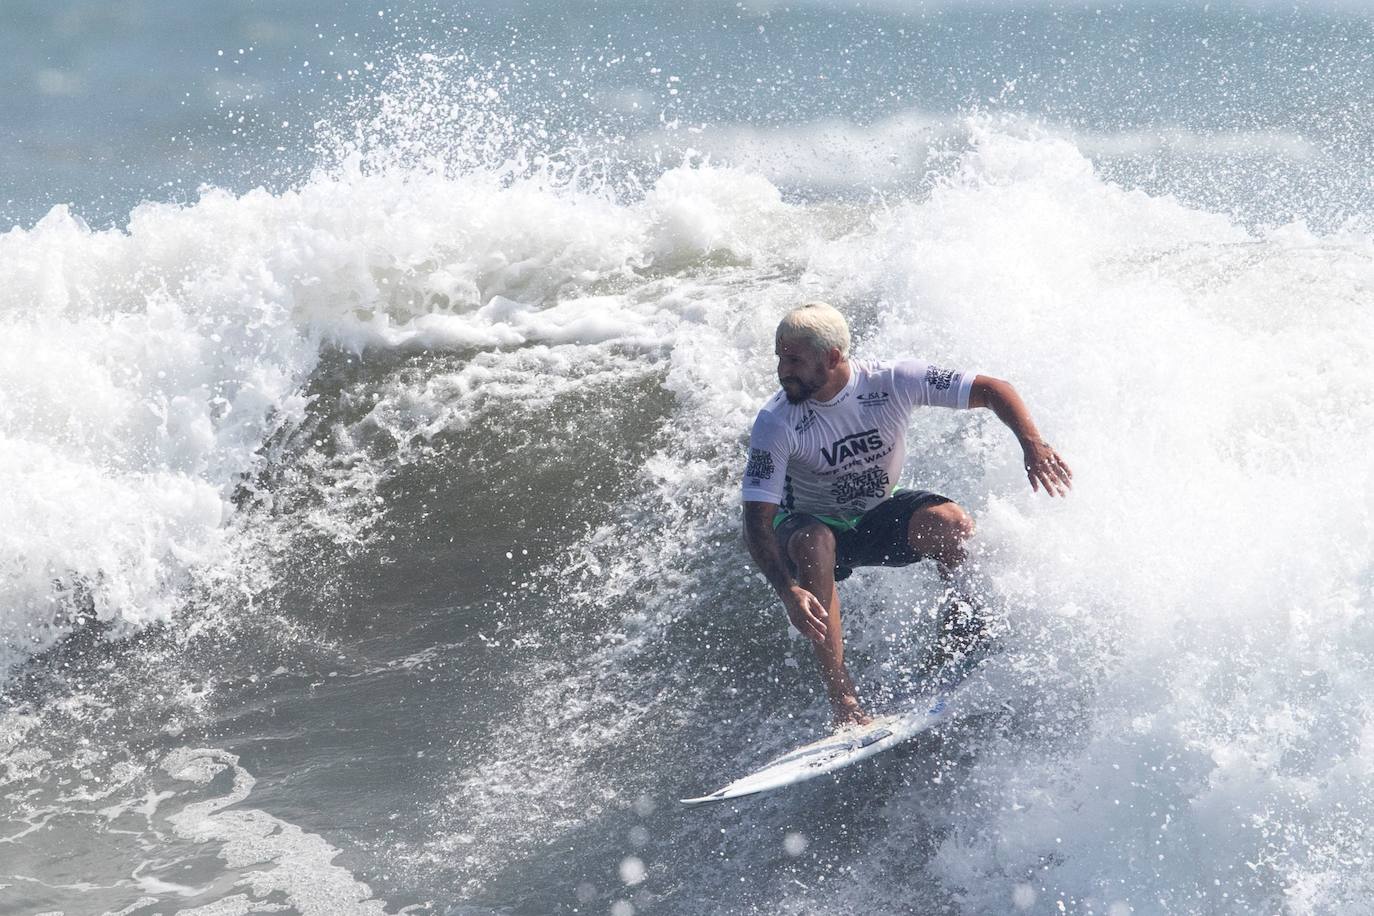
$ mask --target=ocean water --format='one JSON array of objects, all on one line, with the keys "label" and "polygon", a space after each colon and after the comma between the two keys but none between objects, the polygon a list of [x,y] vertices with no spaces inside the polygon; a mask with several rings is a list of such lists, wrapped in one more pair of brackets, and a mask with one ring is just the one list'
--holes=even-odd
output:
[{"label": "ocean water", "polygon": [[[315,2],[13,2],[0,13],[0,592],[0,912],[30,914],[1005,914],[1374,914],[1374,117],[1374,16],[1363,3],[482,3],[424,6]],[[678,806],[824,729],[828,713],[807,645],[794,639],[739,543],[737,478],[752,414],[773,391],[772,328],[788,306],[814,297],[849,314],[861,356],[919,355],[1012,380],[1077,475],[1067,501],[1031,493],[1012,437],[986,412],[927,412],[913,421],[906,479],[957,498],[979,522],[976,559],[1009,626],[979,714],[831,779],[729,806]],[[919,568],[859,571],[843,590],[851,665],[875,707],[889,702],[932,632],[940,578]]]}]

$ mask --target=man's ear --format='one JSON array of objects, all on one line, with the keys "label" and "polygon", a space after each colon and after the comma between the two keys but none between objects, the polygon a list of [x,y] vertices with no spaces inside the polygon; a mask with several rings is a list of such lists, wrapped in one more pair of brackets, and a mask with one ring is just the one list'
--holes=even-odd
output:
[{"label": "man's ear", "polygon": [[831,347],[827,354],[827,368],[832,371],[835,370],[843,359],[843,355],[838,347]]}]

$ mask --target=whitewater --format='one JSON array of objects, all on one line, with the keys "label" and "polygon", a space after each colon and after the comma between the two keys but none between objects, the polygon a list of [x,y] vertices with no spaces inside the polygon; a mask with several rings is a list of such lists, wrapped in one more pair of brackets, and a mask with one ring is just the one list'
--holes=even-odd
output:
[{"label": "whitewater", "polygon": [[[0,236],[0,911],[68,914],[633,913],[1293,913],[1374,913],[1374,340],[1374,230],[1338,141],[1281,125],[1142,133],[975,105],[950,114],[905,106],[878,120],[802,117],[777,128],[659,123],[608,140],[521,113],[519,85],[427,50],[314,126],[308,172],[277,187],[203,186],[187,200],[149,198],[106,226],[59,202]],[[844,774],[736,805],[678,806],[823,730],[828,712],[806,647],[740,544],[738,487],[750,421],[774,389],[773,328],[788,307],[817,298],[848,314],[861,358],[918,356],[1012,380],[1076,475],[1068,500],[1031,493],[1012,436],[987,411],[921,413],[911,427],[906,483],[948,493],[977,519],[976,561],[1009,628],[991,668],[998,694],[976,714]],[[892,700],[933,630],[944,583],[922,567],[859,570],[844,587],[849,663],[872,705]],[[1276,174],[1312,206],[1252,191]]]}]

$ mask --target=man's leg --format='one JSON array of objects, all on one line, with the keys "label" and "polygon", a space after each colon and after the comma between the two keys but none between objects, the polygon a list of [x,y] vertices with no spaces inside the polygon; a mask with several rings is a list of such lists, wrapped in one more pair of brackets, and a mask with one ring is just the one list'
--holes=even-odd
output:
[{"label": "man's leg", "polygon": [[967,556],[966,544],[976,530],[972,517],[953,501],[917,509],[908,522],[908,539],[913,550],[936,560],[941,576],[949,586],[949,600],[938,626],[947,650],[962,654],[975,647],[986,636],[986,622],[983,618],[983,601],[978,588],[971,583],[964,567]]},{"label": "man's leg", "polygon": [[834,533],[824,524],[818,522],[799,529],[788,538],[787,553],[797,571],[799,583],[821,601],[828,610],[826,636],[824,642],[816,645],[816,653],[832,708],[833,720],[836,725],[864,724],[872,720],[862,709],[851,677],[843,661],[843,635],[838,594],[834,578],[836,544]]},{"label": "man's leg", "polygon": [[951,581],[955,572],[967,558],[965,544],[975,531],[974,519],[955,502],[944,502],[918,509],[912,514],[908,523],[908,540],[912,549],[923,556],[931,557],[937,561],[941,575],[947,581]]}]

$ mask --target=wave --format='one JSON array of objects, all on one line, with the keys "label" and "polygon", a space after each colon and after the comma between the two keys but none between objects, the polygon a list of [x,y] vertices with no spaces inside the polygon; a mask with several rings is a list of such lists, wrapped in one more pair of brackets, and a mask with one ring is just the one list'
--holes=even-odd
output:
[{"label": "wave", "polygon": [[210,191],[192,206],[146,204],[133,213],[125,230],[92,231],[63,206],[35,225],[0,236],[3,420],[3,591],[0,633],[4,667],[54,644],[90,616],[124,634],[170,618],[198,574],[222,561],[236,501],[266,459],[264,444],[304,419],[309,404],[303,389],[326,349],[360,352],[370,349],[503,350],[603,343],[638,349],[658,347],[677,318],[675,305],[593,293],[627,283],[643,271],[666,271],[707,258],[747,264],[757,249],[784,243],[787,208],[767,181],[728,170],[683,170],[668,173],[633,207],[528,181],[509,184],[477,173],[459,181],[425,173],[366,175],[356,169],[280,195]]},{"label": "wave", "polygon": [[[480,635],[515,658],[507,714],[467,725],[422,839],[386,850],[398,868],[470,894],[574,877],[586,858],[545,866],[550,848],[619,856],[602,836],[627,808],[664,838],[638,855],[643,887],[591,886],[587,900],[651,894],[661,908],[689,911],[904,911],[916,874],[937,905],[972,913],[1055,906],[1086,911],[1334,911],[1368,898],[1371,608],[1371,316],[1374,240],[1357,226],[1320,235],[1297,223],[1263,230],[1107,181],[1071,139],[974,121],[966,144],[917,195],[883,202],[794,202],[758,171],[690,162],[665,170],[638,196],[529,174],[345,165],[282,194],[208,192],[193,206],[143,205],[122,230],[92,231],[64,209],[0,238],[0,608],[6,669],[58,644],[89,615],[119,636],[234,611],[226,596],[286,589],[313,564],[291,538],[366,539],[391,556],[421,549],[499,587],[494,624]],[[851,314],[863,356],[915,353],[1013,380],[1077,473],[1074,497],[1053,505],[1030,494],[1007,433],[980,414],[932,414],[915,422],[907,473],[968,505],[980,523],[981,564],[1014,626],[1001,662],[1015,685],[1005,716],[915,760],[921,779],[813,797],[812,854],[834,856],[826,881],[797,889],[789,860],[756,843],[759,830],[796,831],[796,809],[783,800],[687,822],[662,814],[671,793],[706,784],[824,718],[803,648],[789,645],[767,588],[753,577],[737,544],[735,466],[751,414],[771,390],[771,329],[791,303],[825,297]],[[923,571],[863,570],[845,594],[856,674],[877,695],[927,633],[939,583]],[[721,846],[729,855],[676,872],[672,851]],[[461,542],[447,546],[389,537],[436,530]],[[348,569],[339,576],[385,580],[385,565]],[[847,844],[838,827],[866,797]]]}]

